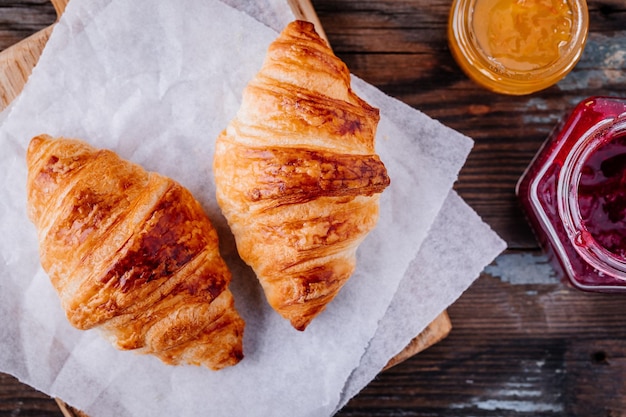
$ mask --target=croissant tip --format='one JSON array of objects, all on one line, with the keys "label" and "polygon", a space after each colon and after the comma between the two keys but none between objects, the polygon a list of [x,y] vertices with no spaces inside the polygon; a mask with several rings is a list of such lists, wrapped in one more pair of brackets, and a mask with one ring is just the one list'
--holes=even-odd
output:
[{"label": "croissant tip", "polygon": [[302,332],[306,330],[311,321],[311,319],[307,319],[300,317],[295,317],[290,320],[290,322],[293,328],[298,331]]},{"label": "croissant tip", "polygon": [[31,139],[31,143],[33,141],[41,142],[42,141],[47,141],[52,140],[52,137],[50,135],[43,133],[45,134],[41,134],[37,135]]},{"label": "croissant tip", "polygon": [[294,20],[287,25],[283,32],[283,35],[291,35],[295,37],[299,37],[320,42],[327,46],[328,44],[320,35],[317,31],[314,23],[304,20]]},{"label": "croissant tip", "polygon": [[287,26],[290,26],[297,27],[310,30],[311,31],[315,31],[313,23],[305,20],[299,19],[292,22]]},{"label": "croissant tip", "polygon": [[28,148],[28,152],[30,153],[41,147],[43,144],[52,140],[51,136],[46,134],[42,134],[36,136],[31,139]]},{"label": "croissant tip", "polygon": [[233,352],[229,358],[218,363],[193,363],[189,365],[205,366],[207,368],[213,371],[219,371],[226,368],[232,367],[236,365],[241,362],[244,358],[243,352]]}]

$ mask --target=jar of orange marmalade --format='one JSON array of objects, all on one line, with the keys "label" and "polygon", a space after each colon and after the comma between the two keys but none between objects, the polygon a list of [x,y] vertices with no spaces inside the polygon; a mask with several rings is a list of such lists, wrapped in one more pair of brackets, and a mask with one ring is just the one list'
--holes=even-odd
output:
[{"label": "jar of orange marmalade", "polygon": [[588,28],[588,13],[586,0],[454,0],[449,16],[448,37],[451,53],[464,72],[477,83],[495,92],[516,95],[528,94],[547,88],[562,79],[576,64],[580,58],[586,41]]}]

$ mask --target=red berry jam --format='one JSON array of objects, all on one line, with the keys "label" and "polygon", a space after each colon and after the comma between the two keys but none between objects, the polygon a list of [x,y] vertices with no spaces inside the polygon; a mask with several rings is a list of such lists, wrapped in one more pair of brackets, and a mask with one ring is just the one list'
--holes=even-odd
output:
[{"label": "red berry jam", "polygon": [[626,134],[612,139],[598,148],[585,163],[582,169],[578,189],[578,199],[582,222],[593,238],[599,245],[620,258],[626,260]]},{"label": "red berry jam", "polygon": [[587,290],[600,291],[626,291],[626,99],[594,97],[581,102],[567,118],[555,128],[518,182],[516,191],[523,209],[541,245],[551,257],[560,272],[576,287]]}]

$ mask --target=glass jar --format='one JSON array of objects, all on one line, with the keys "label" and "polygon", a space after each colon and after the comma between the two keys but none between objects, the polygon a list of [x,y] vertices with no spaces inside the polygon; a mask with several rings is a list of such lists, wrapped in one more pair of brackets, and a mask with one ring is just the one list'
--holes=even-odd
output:
[{"label": "glass jar", "polygon": [[463,71],[475,82],[495,92],[516,95],[528,94],[547,88],[562,79],[576,64],[580,58],[587,38],[588,26],[588,13],[586,0],[454,0],[449,14],[448,39],[451,53]]},{"label": "glass jar", "polygon": [[626,99],[602,97],[592,97],[579,103],[570,115],[554,129],[518,182],[516,192],[524,212],[540,243],[560,272],[577,288],[593,291],[626,291]]}]

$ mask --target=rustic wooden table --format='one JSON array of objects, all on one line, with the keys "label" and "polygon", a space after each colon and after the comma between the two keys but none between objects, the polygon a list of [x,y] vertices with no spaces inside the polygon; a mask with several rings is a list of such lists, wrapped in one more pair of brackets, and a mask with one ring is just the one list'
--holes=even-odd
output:
[{"label": "rustic wooden table", "polygon": [[[578,67],[556,86],[530,96],[514,97],[493,94],[470,82],[454,62],[447,45],[446,26],[451,0],[312,0],[335,52],[345,61],[352,72],[389,94],[476,140],[475,146],[454,188],[508,243],[509,249],[486,268],[477,281],[448,311],[454,327],[447,339],[381,374],[338,414],[342,416],[617,416],[626,415],[626,317],[622,317],[626,303],[624,296],[583,293],[560,282],[540,250],[517,205],[513,189],[520,175],[557,121],[582,99],[594,95],[626,96],[626,2],[622,0],[588,0],[591,24],[588,44]],[[0,51],[55,21],[55,12],[48,0],[0,0]],[[0,373],[0,416],[61,416],[55,401],[8,376]]]}]

